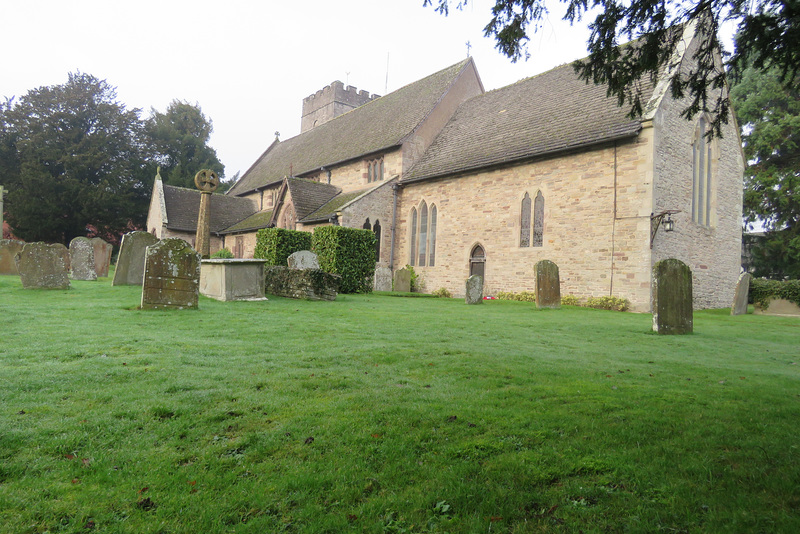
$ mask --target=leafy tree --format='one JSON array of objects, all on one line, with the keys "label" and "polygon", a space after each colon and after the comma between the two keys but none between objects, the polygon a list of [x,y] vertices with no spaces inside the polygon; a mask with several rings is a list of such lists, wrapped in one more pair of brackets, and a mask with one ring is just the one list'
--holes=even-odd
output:
[{"label": "leafy tree", "polygon": [[[587,27],[592,31],[588,43],[589,57],[574,64],[576,71],[583,80],[608,84],[609,95],[616,97],[621,105],[628,103],[632,117],[640,113],[643,105],[636,90],[637,83],[648,78],[652,80],[668,66],[681,40],[680,25],[695,19],[701,38],[689,69],[671,79],[671,93],[675,98],[690,97],[690,103],[683,113],[688,120],[700,112],[709,112],[713,118],[713,130],[718,136],[729,115],[728,101],[723,90],[725,71],[715,51],[724,51],[717,35],[720,22],[726,20],[737,22],[739,38],[734,52],[726,62],[738,76],[748,62],[761,71],[769,64],[776,69],[783,85],[791,88],[800,74],[800,0],[637,0],[633,1],[605,0],[495,0],[491,18],[484,30],[485,36],[495,38],[497,49],[514,61],[528,57],[526,46],[529,34],[538,31],[549,14],[548,4],[564,4],[563,19],[571,23],[580,22],[584,16],[595,16]],[[423,0],[423,6],[433,5],[441,13],[447,15],[451,5],[463,9],[471,0]],[[636,46],[618,46],[633,39],[639,39]]]},{"label": "leafy tree", "polygon": [[194,176],[199,170],[206,169],[214,170],[222,178],[224,174],[224,166],[219,160],[214,149],[207,145],[213,130],[212,121],[206,117],[199,106],[173,99],[164,114],[152,109],[152,114],[146,123],[146,130],[156,154],[156,158],[162,169],[161,173],[165,182],[177,186],[195,189]]},{"label": "leafy tree", "polygon": [[753,244],[752,253],[757,276],[800,277],[800,87],[781,84],[781,70],[775,67],[760,69],[751,66],[744,71],[741,79],[731,90],[732,103],[741,124],[744,149],[748,164],[745,175],[744,211],[746,224],[762,223],[767,231],[764,239]]},{"label": "leafy tree", "polygon": [[90,225],[101,235],[124,232],[132,224],[144,224],[153,172],[147,168],[139,110],[128,110],[116,100],[116,90],[104,81],[84,73],[71,73],[66,84],[33,89],[17,101],[8,100],[0,106],[0,171],[9,190],[6,200],[7,218],[17,236],[28,241],[38,240],[67,243],[74,237],[85,235]]}]

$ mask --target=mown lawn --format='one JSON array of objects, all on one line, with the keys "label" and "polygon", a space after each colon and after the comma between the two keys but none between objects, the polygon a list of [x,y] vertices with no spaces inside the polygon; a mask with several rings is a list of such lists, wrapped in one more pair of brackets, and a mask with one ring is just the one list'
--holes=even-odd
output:
[{"label": "mown lawn", "polygon": [[25,291],[16,277],[0,277],[0,533],[89,532],[162,533],[270,532],[474,533],[493,532],[800,532],[800,319],[745,315],[731,318],[727,310],[696,312],[693,336],[659,336],[651,333],[651,316],[575,308],[539,312],[529,303],[495,301],[468,307],[461,300],[344,295],[331,303],[272,298],[267,302],[222,303],[201,297],[199,311],[138,311],[140,288],[110,286],[110,281],[75,282],[69,291]]}]

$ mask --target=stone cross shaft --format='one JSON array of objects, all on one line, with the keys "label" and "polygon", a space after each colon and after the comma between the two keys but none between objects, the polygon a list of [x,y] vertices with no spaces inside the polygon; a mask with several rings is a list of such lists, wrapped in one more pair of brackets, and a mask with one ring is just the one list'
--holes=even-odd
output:
[{"label": "stone cross shaft", "polygon": [[201,191],[201,195],[196,235],[196,249],[202,258],[208,259],[210,255],[210,205],[212,192],[216,190],[219,184],[219,179],[217,175],[213,170],[205,169],[200,171],[196,174],[194,179],[196,187]]}]

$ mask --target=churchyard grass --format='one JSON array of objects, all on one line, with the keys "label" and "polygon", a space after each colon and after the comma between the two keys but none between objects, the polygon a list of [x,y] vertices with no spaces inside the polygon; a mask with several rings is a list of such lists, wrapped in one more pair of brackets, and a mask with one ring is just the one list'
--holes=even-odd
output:
[{"label": "churchyard grass", "polygon": [[70,291],[23,290],[17,277],[4,276],[0,286],[0,533],[88,532],[163,533],[270,532],[335,533],[622,532],[800,532],[800,470],[798,432],[800,417],[800,319],[748,315],[731,317],[726,310],[696,312],[694,335],[662,337],[651,332],[651,316],[568,307],[539,311],[526,302],[494,301],[467,307],[462,299],[392,298],[381,295],[343,295],[334,302],[307,302],[273,298],[266,302],[218,302],[202,297],[197,311],[138,311],[139,287],[110,287],[110,279],[74,283]]}]

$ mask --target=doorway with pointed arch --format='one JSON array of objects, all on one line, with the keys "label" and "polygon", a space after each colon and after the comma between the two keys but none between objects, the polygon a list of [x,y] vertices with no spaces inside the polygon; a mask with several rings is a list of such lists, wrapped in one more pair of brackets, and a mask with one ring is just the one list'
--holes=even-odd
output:
[{"label": "doorway with pointed arch", "polygon": [[485,272],[486,258],[485,251],[482,245],[479,243],[474,245],[470,253],[469,266],[469,276],[477,275],[482,277],[485,285]]}]

